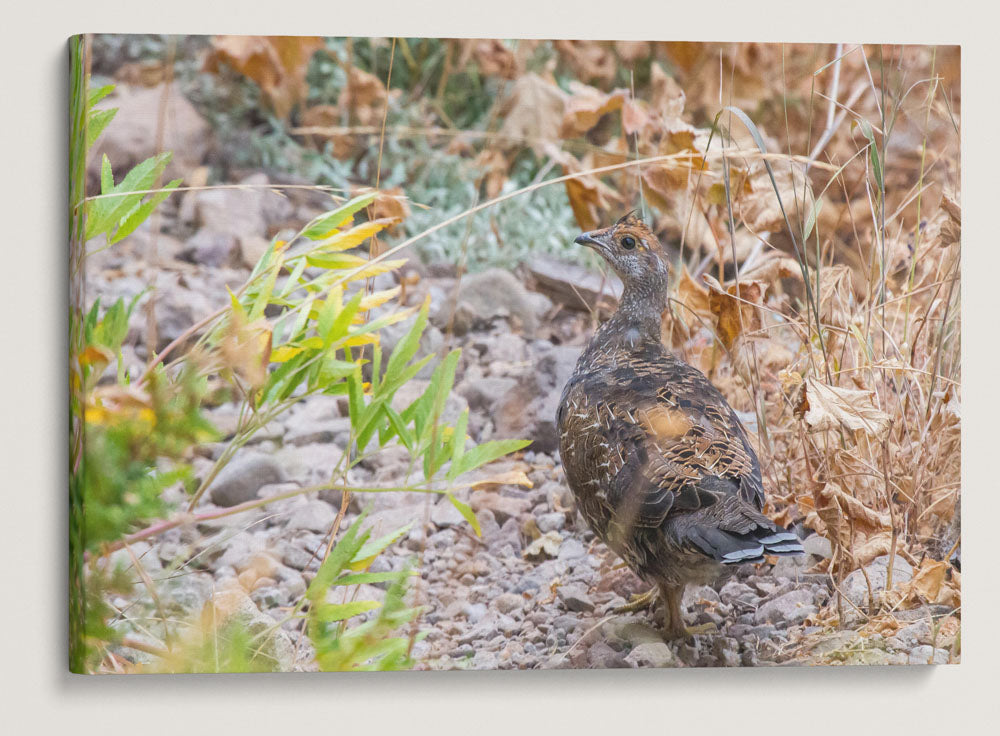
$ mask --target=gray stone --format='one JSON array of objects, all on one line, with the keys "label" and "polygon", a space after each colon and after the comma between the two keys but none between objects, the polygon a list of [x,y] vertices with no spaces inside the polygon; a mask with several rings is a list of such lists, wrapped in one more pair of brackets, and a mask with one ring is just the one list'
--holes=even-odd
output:
[{"label": "gray stone", "polygon": [[761,605],[756,612],[755,619],[757,624],[772,623],[782,621],[793,624],[802,622],[810,615],[817,611],[813,603],[813,595],[811,591],[803,589],[797,589],[779,596]]},{"label": "gray stone", "polygon": [[117,181],[131,168],[157,153],[157,144],[161,145],[160,150],[174,152],[166,168],[164,180],[189,176],[196,167],[200,166],[212,145],[212,132],[210,126],[180,92],[179,84],[172,84],[166,96],[165,115],[161,116],[159,112],[164,100],[163,86],[144,88],[119,85],[113,94],[96,104],[97,109],[118,108],[114,119],[98,139],[91,156],[88,174],[93,180],[99,180],[102,154],[108,155]]},{"label": "gray stone", "polygon": [[235,265],[238,260],[240,247],[237,238],[230,233],[213,230],[206,228],[200,228],[186,243],[181,253],[182,258],[198,265],[213,267],[228,266]]},{"label": "gray stone", "polygon": [[217,506],[230,507],[256,499],[258,490],[265,485],[286,481],[285,471],[273,457],[258,453],[250,452],[237,454],[220,472],[208,488],[208,496]]},{"label": "gray stone", "polygon": [[821,559],[826,559],[832,557],[832,545],[830,540],[818,534],[812,534],[802,541],[803,547],[807,556],[817,558],[817,561]]},{"label": "gray stone", "polygon": [[634,668],[646,667],[661,668],[678,666],[677,658],[667,644],[662,641],[658,642],[648,642],[640,644],[633,648],[625,658],[625,663]]},{"label": "gray stone", "polygon": [[565,538],[559,549],[558,559],[563,560],[569,560],[578,559],[586,556],[586,549],[580,541],[573,537]]},{"label": "gray stone", "polygon": [[518,381],[508,377],[480,377],[470,380],[464,380],[456,386],[456,391],[467,400],[470,410],[475,411],[487,412],[491,411],[494,404],[517,385]]},{"label": "gray stone", "polygon": [[434,505],[432,509],[430,518],[432,523],[439,528],[445,528],[453,526],[458,526],[466,522],[466,520],[452,502],[447,497],[441,497]]},{"label": "gray stone", "polygon": [[527,334],[534,334],[537,328],[536,308],[522,282],[508,270],[496,268],[473,274],[467,274],[462,278],[456,299],[451,299],[434,316],[434,324],[444,330],[450,320],[454,334],[463,335],[471,330],[489,327],[495,320],[506,319]]},{"label": "gray stone", "polygon": [[329,504],[323,501],[317,500],[308,500],[293,509],[285,525],[288,530],[303,530],[321,533],[328,532],[337,516],[337,511]]},{"label": "gray stone", "polygon": [[227,233],[238,239],[244,236],[267,237],[267,224],[264,214],[264,202],[272,197],[280,196],[261,187],[268,185],[268,180],[265,174],[256,174],[240,182],[249,187],[245,189],[210,189],[194,192],[194,207],[196,220],[203,228],[220,233]]},{"label": "gray stone", "polygon": [[539,530],[543,533],[554,530],[560,530],[564,528],[566,521],[566,515],[561,512],[550,512],[538,516],[536,520]]},{"label": "gray stone", "polygon": [[633,646],[644,643],[657,642],[663,642],[663,637],[660,631],[635,617],[628,619],[613,619],[602,626],[602,631],[606,640],[612,647]]},{"label": "gray stone", "polygon": [[[871,593],[877,598],[886,587],[889,555],[883,555],[872,561],[865,569],[868,575],[867,581],[863,570],[856,570],[852,572],[845,578],[841,587],[841,592],[847,600],[859,609],[866,612],[869,602],[869,590],[868,579],[871,584]],[[893,585],[909,581],[912,576],[912,567],[901,556],[896,555],[894,559],[893,572]],[[845,606],[845,616],[852,620],[857,618],[857,611],[849,604]]]},{"label": "gray stone", "polygon": [[908,664],[948,664],[950,657],[949,653],[946,649],[936,648],[929,645],[922,645],[914,648],[910,651],[908,659]]},{"label": "gray stone", "polygon": [[294,660],[294,649],[288,634],[280,628],[276,628],[274,619],[260,611],[251,599],[236,585],[232,585],[217,595],[217,607],[225,620],[233,620],[246,629],[250,635],[253,643],[254,659],[273,671],[290,671]]},{"label": "gray stone", "polygon": [[589,667],[602,669],[619,668],[626,668],[630,666],[625,660],[625,656],[620,652],[614,650],[606,643],[602,641],[596,641],[589,649],[587,653],[587,659]]},{"label": "gray stone", "polygon": [[720,598],[726,604],[743,607],[756,605],[758,597],[750,587],[737,581],[730,581],[725,584],[719,592]]},{"label": "gray stone", "polygon": [[719,666],[730,667],[738,667],[741,663],[738,640],[730,637],[719,637],[712,642],[712,651],[716,659]]},{"label": "gray stone", "polygon": [[487,606],[483,603],[471,603],[464,606],[462,610],[466,618],[469,622],[474,624],[480,621],[487,613]]},{"label": "gray stone", "polygon": [[504,593],[493,600],[492,605],[500,612],[508,615],[515,611],[521,610],[524,605],[524,597],[515,593]]},{"label": "gray stone", "polygon": [[910,649],[919,644],[930,644],[933,636],[933,633],[930,626],[926,620],[919,620],[897,631],[893,638],[897,639],[902,649]]},{"label": "gray stone", "polygon": [[588,593],[587,589],[583,585],[571,583],[557,587],[557,595],[559,599],[568,610],[575,612],[589,612],[594,610],[594,604]]}]

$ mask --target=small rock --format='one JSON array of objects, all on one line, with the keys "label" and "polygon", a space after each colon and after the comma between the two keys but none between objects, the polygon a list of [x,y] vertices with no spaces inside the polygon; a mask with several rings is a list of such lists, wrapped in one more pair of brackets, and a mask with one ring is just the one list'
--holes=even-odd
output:
[{"label": "small rock", "polygon": [[594,604],[584,586],[579,584],[567,584],[559,586],[557,590],[557,595],[560,600],[567,609],[574,612],[589,612],[594,610]]},{"label": "small rock", "polygon": [[536,522],[540,531],[544,533],[555,530],[560,530],[564,528],[566,521],[566,514],[559,512],[550,512],[538,516]]},{"label": "small rock", "polygon": [[97,103],[96,109],[118,108],[114,120],[96,141],[88,173],[94,180],[98,180],[103,153],[108,156],[117,178],[141,162],[162,150],[174,152],[162,180],[187,176],[202,163],[212,144],[211,127],[181,93],[177,83],[171,85],[166,97],[165,114],[159,114],[164,100],[164,90],[162,85],[150,88],[119,86],[112,95]]},{"label": "small rock", "polygon": [[598,641],[593,644],[589,649],[587,653],[588,664],[592,668],[608,669],[613,668],[627,668],[629,665],[626,661],[623,654],[614,650],[604,642]]},{"label": "small rock", "polygon": [[803,589],[797,589],[779,596],[761,605],[756,612],[755,620],[757,624],[772,623],[783,621],[792,624],[802,622],[810,615],[817,611],[813,604],[813,595],[811,591]]},{"label": "small rock", "polygon": [[435,504],[431,512],[430,519],[433,524],[439,528],[443,528],[460,525],[465,523],[465,519],[452,502],[447,497],[441,497]]},{"label": "small rock", "polygon": [[505,593],[493,600],[492,605],[500,612],[508,615],[515,611],[522,609],[524,604],[524,597],[515,593]]},{"label": "small rock", "polygon": [[531,502],[525,498],[517,498],[501,495],[498,491],[488,490],[477,490],[471,494],[469,504],[475,512],[485,509],[492,511],[498,524],[503,524],[509,519],[515,519],[529,510]]},{"label": "small rock", "polygon": [[563,560],[567,560],[578,559],[586,556],[586,549],[580,541],[572,537],[565,539],[559,550],[558,559]]},{"label": "small rock", "polygon": [[625,662],[633,668],[648,667],[660,668],[667,667],[676,667],[678,663],[676,656],[666,643],[660,642],[649,642],[640,644],[633,648],[625,658]]},{"label": "small rock", "polygon": [[220,472],[208,489],[208,495],[217,506],[230,507],[255,499],[260,488],[266,485],[285,481],[286,477],[283,468],[270,456],[257,453],[242,453],[235,456]]},{"label": "small rock", "polygon": [[936,649],[929,645],[922,645],[911,649],[907,663],[912,664],[948,664],[950,656],[947,650],[938,648]]},{"label": "small rock", "polygon": [[517,385],[517,380],[506,377],[482,377],[471,380],[465,380],[458,384],[455,390],[467,400],[470,410],[474,411],[489,412],[497,401]]},{"label": "small rock", "polygon": [[238,259],[239,244],[235,236],[230,233],[216,231],[203,228],[195,233],[187,242],[180,254],[182,258],[198,265],[213,267],[230,266],[235,265]]},{"label": "small rock", "polygon": [[291,513],[285,526],[290,530],[303,530],[321,533],[328,532],[338,514],[329,503],[318,500],[309,500],[297,506]]},{"label": "small rock", "polygon": [[462,610],[468,621],[474,624],[480,621],[487,612],[487,608],[485,604],[481,603],[467,604]]},{"label": "small rock", "polygon": [[436,326],[445,329],[450,317],[454,334],[463,335],[471,330],[489,327],[496,319],[508,319],[512,325],[530,335],[536,331],[538,323],[534,305],[521,281],[508,270],[497,268],[463,276],[456,298],[437,311],[433,320]]},{"label": "small rock", "polygon": [[[844,579],[841,590],[846,599],[854,605],[845,605],[845,615],[850,621],[859,617],[854,607],[867,611],[869,602],[869,590],[868,579],[871,584],[871,593],[877,597],[886,587],[889,555],[884,555],[874,559],[864,570],[854,570]],[[912,576],[912,567],[901,556],[896,555],[894,560],[893,573],[893,585],[909,581]],[[864,572],[868,574],[867,581]]]}]

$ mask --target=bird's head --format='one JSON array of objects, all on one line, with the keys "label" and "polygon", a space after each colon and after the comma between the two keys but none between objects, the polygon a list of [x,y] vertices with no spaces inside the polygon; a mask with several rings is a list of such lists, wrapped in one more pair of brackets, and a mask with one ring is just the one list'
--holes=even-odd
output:
[{"label": "bird's head", "polygon": [[593,248],[602,256],[619,276],[626,287],[639,286],[658,291],[666,291],[668,270],[666,254],[657,237],[645,223],[631,211],[607,228],[583,233],[575,239],[576,243]]}]

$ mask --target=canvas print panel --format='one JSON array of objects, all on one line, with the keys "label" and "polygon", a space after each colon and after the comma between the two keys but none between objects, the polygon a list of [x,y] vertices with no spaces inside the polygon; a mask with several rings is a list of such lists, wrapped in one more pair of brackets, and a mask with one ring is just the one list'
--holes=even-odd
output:
[{"label": "canvas print panel", "polygon": [[70,666],[77,673],[140,673],[394,669],[501,669],[956,663],[961,660],[960,393],[960,55],[958,47],[466,39],[93,35],[70,40],[71,403]]}]

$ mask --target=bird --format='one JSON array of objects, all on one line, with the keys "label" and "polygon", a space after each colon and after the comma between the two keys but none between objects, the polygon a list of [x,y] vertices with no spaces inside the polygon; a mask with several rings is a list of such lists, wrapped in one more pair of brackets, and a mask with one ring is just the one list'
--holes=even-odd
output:
[{"label": "bird", "polygon": [[701,372],[675,356],[661,341],[661,318],[668,305],[668,256],[654,232],[632,211],[607,228],[582,233],[574,242],[595,250],[619,276],[624,286],[617,310],[595,332],[563,390],[556,415],[560,456],[567,481],[582,515],[595,534],[639,576],[654,587],[619,610],[638,610],[651,604],[658,595],[663,604],[664,628],[669,640],[704,632],[684,626],[681,604],[686,584],[706,585],[728,577],[738,565],[763,561],[766,555],[795,555],[804,553],[798,536],[763,515],[765,496],[759,461],[741,421],[718,389]]}]

